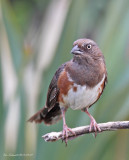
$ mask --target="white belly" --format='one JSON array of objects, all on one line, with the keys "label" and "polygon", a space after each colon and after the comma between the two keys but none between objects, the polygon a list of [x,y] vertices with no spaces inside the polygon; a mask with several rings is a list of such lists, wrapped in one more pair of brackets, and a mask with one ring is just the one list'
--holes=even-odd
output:
[{"label": "white belly", "polygon": [[[102,91],[102,85],[104,81],[105,77],[105,75],[101,81],[100,81],[98,85],[92,88],[90,88],[88,87],[75,84],[69,91],[68,94],[68,96],[63,96],[63,99],[66,105],[74,110],[78,109],[82,109],[86,107],[88,107],[94,103],[98,98],[99,95]],[[74,89],[76,86],[76,92]]]}]

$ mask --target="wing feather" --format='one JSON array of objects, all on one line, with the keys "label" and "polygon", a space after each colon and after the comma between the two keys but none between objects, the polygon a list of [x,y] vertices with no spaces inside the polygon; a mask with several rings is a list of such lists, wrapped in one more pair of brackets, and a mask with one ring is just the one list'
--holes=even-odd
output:
[{"label": "wing feather", "polygon": [[48,113],[55,105],[56,107],[56,105],[58,102],[59,89],[57,85],[58,79],[61,73],[64,69],[65,65],[66,67],[66,62],[65,64],[62,64],[56,72],[49,86],[47,97],[46,106],[47,109],[48,107]]},{"label": "wing feather", "polygon": [[59,89],[57,85],[59,76],[61,75],[59,74],[63,71],[66,64],[66,63],[62,65],[61,65],[59,69],[56,72],[49,86],[47,97],[47,99],[45,107],[32,116],[28,121],[32,122],[35,121],[37,123],[41,123],[43,120],[45,124],[50,125],[55,123],[62,118],[60,107],[58,101]]}]

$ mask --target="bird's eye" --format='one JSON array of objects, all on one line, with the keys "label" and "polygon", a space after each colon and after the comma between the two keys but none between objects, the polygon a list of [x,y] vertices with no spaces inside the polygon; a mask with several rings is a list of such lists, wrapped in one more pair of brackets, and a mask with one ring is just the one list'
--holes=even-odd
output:
[{"label": "bird's eye", "polygon": [[89,44],[88,46],[87,44],[87,49],[91,49],[91,44]]}]

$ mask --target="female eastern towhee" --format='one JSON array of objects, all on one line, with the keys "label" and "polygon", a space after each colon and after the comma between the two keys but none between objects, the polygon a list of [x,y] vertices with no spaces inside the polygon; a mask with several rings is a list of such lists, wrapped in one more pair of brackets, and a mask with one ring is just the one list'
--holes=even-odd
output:
[{"label": "female eastern towhee", "polygon": [[43,121],[45,124],[50,125],[55,123],[63,117],[63,138],[65,138],[65,142],[67,143],[68,131],[73,132],[70,128],[67,127],[65,119],[65,113],[68,108],[70,108],[74,110],[79,109],[83,111],[89,116],[91,120],[90,127],[89,131],[91,131],[93,126],[95,133],[98,131],[96,130],[101,131],[95,120],[90,114],[87,109],[92,106],[100,97],[105,87],[107,80],[107,73],[103,54],[97,45],[93,40],[87,39],[78,39],[73,43],[73,47],[71,51],[71,52],[74,56],[71,60],[61,65],[59,68],[56,72],[49,86],[46,103],[44,107],[44,108],[39,111],[28,120],[31,122],[35,121],[36,123],[40,123]]}]

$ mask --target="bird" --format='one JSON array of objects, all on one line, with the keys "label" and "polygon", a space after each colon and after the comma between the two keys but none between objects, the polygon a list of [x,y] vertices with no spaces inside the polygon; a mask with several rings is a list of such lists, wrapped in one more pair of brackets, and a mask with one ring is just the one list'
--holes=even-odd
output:
[{"label": "bird", "polygon": [[104,57],[102,52],[98,46],[93,40],[85,38],[83,38],[75,41],[74,40],[73,47],[71,53],[73,54],[73,58],[69,61],[63,64],[58,68],[53,77],[50,83],[48,90],[46,102],[45,106],[35,114],[27,121],[31,122],[35,121],[33,122],[39,123],[43,122],[47,125],[51,125],[62,119],[63,119],[63,124],[62,139],[64,139],[66,144],[67,144],[68,133],[71,132],[75,134],[72,130],[72,129],[67,126],[65,116],[67,109],[70,108],[73,110],[80,110],[86,113],[89,117],[91,121],[90,123],[89,132],[91,132],[93,128],[96,136],[97,131],[101,132],[101,130],[93,116],[89,113],[88,109],[95,103],[96,103],[102,94],[107,82],[107,73],[105,61]]}]

